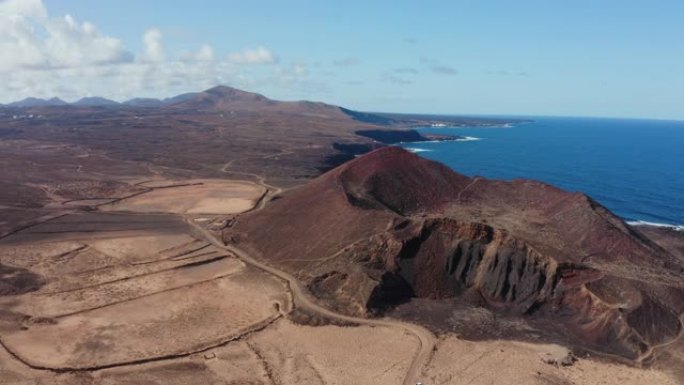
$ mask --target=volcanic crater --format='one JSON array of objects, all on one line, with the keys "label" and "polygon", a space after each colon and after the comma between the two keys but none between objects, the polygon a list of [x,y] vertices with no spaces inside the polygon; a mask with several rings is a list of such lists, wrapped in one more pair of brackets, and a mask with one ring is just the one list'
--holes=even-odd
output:
[{"label": "volcanic crater", "polygon": [[302,187],[287,193],[261,210],[244,215],[222,233],[225,241],[234,243],[302,280],[316,297],[338,311],[353,315],[374,316],[389,313],[394,307],[418,298],[434,300],[459,299],[477,304],[503,316],[516,317],[537,326],[544,339],[557,340],[559,336],[579,350],[596,352],[632,363],[648,364],[657,356],[658,350],[681,337],[684,308],[684,263],[584,194],[567,192],[539,182],[522,180],[507,182],[468,177],[397,147],[386,147],[372,152],[334,169]]}]

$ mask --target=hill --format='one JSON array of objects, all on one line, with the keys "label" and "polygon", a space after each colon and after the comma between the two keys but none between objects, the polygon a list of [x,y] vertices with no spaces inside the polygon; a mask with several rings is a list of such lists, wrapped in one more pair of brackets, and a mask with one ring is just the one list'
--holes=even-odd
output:
[{"label": "hill", "polygon": [[84,97],[70,104],[77,106],[86,106],[90,107],[105,106],[116,106],[120,104],[115,101],[108,99],[100,97]]},{"label": "hill", "polygon": [[218,86],[201,92],[180,95],[163,101],[167,109],[206,111],[222,111],[226,112],[247,111],[257,113],[275,113],[295,115],[307,115],[322,118],[349,118],[339,107],[318,102],[300,101],[275,101],[257,93],[249,92],[225,86]]},{"label": "hill", "polygon": [[7,104],[7,106],[24,108],[29,107],[35,107],[58,106],[64,106],[68,105],[68,103],[59,98],[54,97],[49,99],[44,99],[29,97],[22,100],[14,102]]},{"label": "hill", "polygon": [[[265,209],[244,215],[224,231],[224,241],[236,243],[267,261],[298,276],[318,298],[337,310],[358,315],[372,315],[392,310],[392,306],[419,298],[483,306],[500,315],[519,317],[547,339],[567,341],[581,349],[619,356],[639,363],[652,359],[655,347],[678,338],[682,331],[680,317],[684,311],[684,263],[628,226],[585,194],[570,193],[536,181],[518,180],[510,182],[465,177],[440,164],[420,158],[400,148],[382,148],[347,163],[270,203]],[[428,324],[440,316],[427,307],[421,310],[423,320]]]}]

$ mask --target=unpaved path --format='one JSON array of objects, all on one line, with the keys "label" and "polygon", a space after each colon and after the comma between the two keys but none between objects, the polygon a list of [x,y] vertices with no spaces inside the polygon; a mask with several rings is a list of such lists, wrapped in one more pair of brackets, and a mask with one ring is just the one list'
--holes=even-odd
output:
[{"label": "unpaved path", "polygon": [[[370,326],[380,326],[400,328],[414,335],[418,338],[420,346],[406,374],[403,385],[413,385],[419,382],[419,376],[430,360],[435,349],[436,339],[432,332],[421,326],[415,324],[389,319],[370,319],[354,317],[334,312],[317,304],[308,291],[294,276],[256,260],[244,251],[234,246],[224,244],[203,228],[190,220],[185,220],[192,226],[197,229],[205,239],[220,248],[230,251],[244,262],[278,277],[288,282],[292,296],[293,306],[297,306],[310,312],[324,316],[330,319]],[[226,163],[221,171],[227,173],[236,173],[254,177],[257,183],[267,190],[251,211],[262,210],[271,198],[283,191],[282,189],[265,183],[265,178],[257,174],[238,172],[228,170],[235,160]],[[283,154],[285,152],[266,156],[265,158]]]},{"label": "unpaved path", "polygon": [[[213,236],[210,232],[198,225],[190,218],[185,217],[186,221],[192,228],[196,229],[198,234],[217,247],[230,252],[246,263],[275,276],[287,282],[291,292],[293,305],[312,313],[334,320],[370,326],[398,328],[417,337],[419,344],[419,349],[414,356],[403,382],[404,385],[413,385],[419,381],[419,376],[431,358],[435,348],[436,340],[433,334],[428,330],[418,325],[391,319],[369,319],[350,316],[334,312],[319,305],[304,286],[292,275],[257,260],[244,251],[236,247],[224,244]],[[283,191],[281,188],[267,184],[263,176],[249,173],[229,171],[225,169],[230,166],[230,161],[222,171],[226,172],[252,176],[256,179],[258,184],[265,188],[265,192],[248,212],[263,209],[272,197]],[[182,357],[196,353],[196,351],[179,354],[123,363],[113,366],[124,366],[164,360]],[[81,371],[73,368],[56,369],[33,366],[22,360],[0,341],[0,343],[14,358],[35,369],[49,370],[58,372],[63,371]],[[116,198],[121,200],[151,191],[155,189],[148,187],[145,191],[135,193],[125,197]],[[105,369],[109,366],[80,369],[84,371]],[[263,329],[264,325],[259,325],[260,327],[250,331],[246,334]],[[292,309],[280,309],[280,316]],[[64,216],[74,210],[59,213]],[[221,341],[219,345],[225,344],[227,341]],[[13,232],[24,230],[22,228]],[[37,223],[45,222],[45,219]],[[270,320],[266,326],[274,320]],[[46,220],[55,219],[51,217]],[[242,335],[237,338],[245,337]]]},{"label": "unpaved path", "polygon": [[209,242],[232,253],[246,263],[285,280],[288,284],[292,295],[293,305],[309,312],[323,316],[330,319],[370,326],[379,326],[400,328],[418,338],[420,347],[409,367],[403,383],[405,385],[413,385],[419,381],[418,377],[430,359],[435,348],[436,340],[433,334],[422,326],[390,319],[369,319],[350,316],[334,312],[317,304],[308,291],[294,276],[257,260],[241,249],[230,245],[225,245],[206,230],[191,220],[186,221],[192,226]]},{"label": "unpaved path", "polygon": [[668,341],[655,345],[649,347],[646,352],[642,353],[640,357],[636,360],[640,365],[646,360],[651,358],[655,354],[656,350],[666,347],[676,342],[681,338],[684,338],[684,314],[680,318],[681,328],[679,334],[675,337]]}]

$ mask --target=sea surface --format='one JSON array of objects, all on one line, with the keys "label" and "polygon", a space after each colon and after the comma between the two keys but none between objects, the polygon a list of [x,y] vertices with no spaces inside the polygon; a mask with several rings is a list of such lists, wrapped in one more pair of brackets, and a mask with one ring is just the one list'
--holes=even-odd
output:
[{"label": "sea surface", "polygon": [[684,231],[684,121],[633,120],[615,119],[530,117],[531,122],[503,125],[499,127],[419,128],[419,132],[458,135],[468,138],[462,141],[406,143],[400,145],[426,158],[442,162],[464,175],[510,180],[518,178],[533,179],[552,184],[567,190],[584,192],[629,222],[645,222],[678,227]]}]

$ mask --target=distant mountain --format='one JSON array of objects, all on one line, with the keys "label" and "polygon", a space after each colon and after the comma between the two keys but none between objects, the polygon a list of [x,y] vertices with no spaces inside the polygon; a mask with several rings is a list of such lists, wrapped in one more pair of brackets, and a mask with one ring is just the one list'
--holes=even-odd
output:
[{"label": "distant mountain", "polygon": [[340,107],[341,111],[351,117],[355,120],[366,123],[381,125],[389,125],[396,122],[394,119],[380,115],[376,114],[356,111]]},{"label": "distant mountain", "polygon": [[121,103],[101,97],[85,97],[75,102],[70,104],[58,98],[47,99],[29,98],[6,105],[12,107],[31,107],[60,106],[91,107],[95,106],[163,108],[175,110],[188,110],[198,112],[238,112],[292,114],[323,118],[352,119],[362,123],[367,123],[377,125],[390,125],[396,121],[391,118],[372,113],[359,112],[320,102],[300,101],[279,101],[270,99],[263,95],[226,86],[220,85],[203,91],[186,93],[163,99],[147,98],[134,98]]},{"label": "distant mountain", "polygon": [[143,107],[159,107],[164,104],[162,100],[153,98],[134,98],[121,103],[126,106]]},{"label": "distant mountain", "polygon": [[269,99],[262,95],[225,86],[217,86],[201,92],[183,94],[170,98],[164,100],[163,102],[166,106],[174,108],[189,108],[206,110],[207,109],[213,109],[217,110],[249,107],[250,109],[278,103]]},{"label": "distant mountain", "polygon": [[117,102],[109,99],[99,97],[85,97],[71,104],[75,106],[115,106],[121,104]]},{"label": "distant mountain", "polygon": [[252,108],[257,107],[259,103],[266,101],[270,102],[271,104],[276,103],[265,97],[265,96],[225,86],[217,86],[210,89],[199,92],[192,92],[181,94],[163,99],[145,98],[134,98],[123,103],[124,105],[144,107],[165,107],[179,109],[214,110],[229,109],[234,109],[238,107],[248,107]]},{"label": "distant mountain", "polygon": [[319,102],[301,101],[278,101],[270,99],[263,95],[256,93],[241,90],[226,86],[217,86],[201,92],[184,94],[163,101],[166,108],[175,109],[184,109],[200,111],[250,112],[255,113],[263,112],[313,116],[317,117],[350,119],[350,115],[340,107]]},{"label": "distant mountain", "polygon": [[192,100],[193,99],[198,95],[202,93],[200,92],[189,92],[191,93],[186,93],[177,95],[172,97],[164,98],[166,99],[161,100],[162,105],[173,105]]},{"label": "distant mountain", "polygon": [[22,100],[15,102],[7,104],[7,106],[16,107],[33,107],[56,106],[64,106],[68,105],[68,103],[59,98],[55,97],[48,99],[44,99],[29,97]]}]

